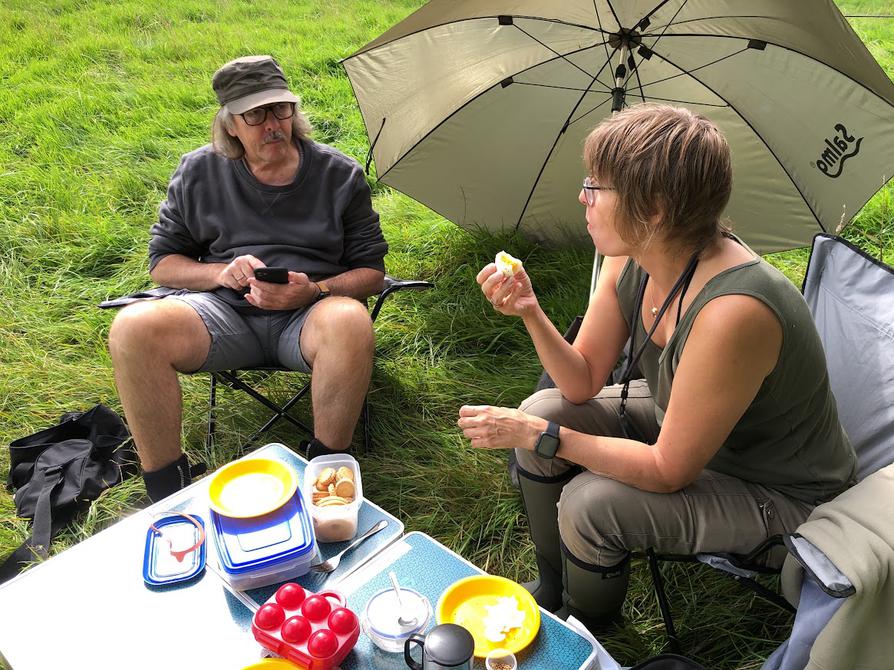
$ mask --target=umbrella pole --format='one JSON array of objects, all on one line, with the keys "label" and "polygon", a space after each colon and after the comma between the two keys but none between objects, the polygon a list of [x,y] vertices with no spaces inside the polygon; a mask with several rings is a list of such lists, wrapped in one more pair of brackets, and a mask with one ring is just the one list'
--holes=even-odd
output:
[{"label": "umbrella pole", "polygon": [[[626,41],[621,43],[618,50],[619,54],[618,64],[615,71],[615,87],[612,92],[612,113],[619,112],[624,107],[625,101],[625,85],[627,74],[627,68],[625,63],[628,57],[629,51],[629,46]],[[602,263],[603,257],[596,248],[591,277],[590,292],[590,297],[594,293]]]},{"label": "umbrella pole", "polygon": [[615,86],[612,91],[612,114],[621,111],[625,104],[625,94],[626,96],[625,86],[627,75],[627,67],[625,63],[629,54],[629,44],[625,41],[621,43],[618,50],[619,54],[618,64],[615,71]]}]

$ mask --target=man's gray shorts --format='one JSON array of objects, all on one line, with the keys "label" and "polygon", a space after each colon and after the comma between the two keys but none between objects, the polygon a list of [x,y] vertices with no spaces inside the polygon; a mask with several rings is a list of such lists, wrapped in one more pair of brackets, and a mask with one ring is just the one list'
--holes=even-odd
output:
[{"label": "man's gray shorts", "polygon": [[211,337],[211,344],[208,356],[197,372],[208,372],[255,367],[283,367],[302,372],[310,372],[310,367],[299,350],[300,334],[307,317],[314,308],[315,303],[298,310],[248,314],[241,312],[214,294],[205,292],[190,292],[171,296],[164,299],[181,301],[191,306],[202,319]]}]

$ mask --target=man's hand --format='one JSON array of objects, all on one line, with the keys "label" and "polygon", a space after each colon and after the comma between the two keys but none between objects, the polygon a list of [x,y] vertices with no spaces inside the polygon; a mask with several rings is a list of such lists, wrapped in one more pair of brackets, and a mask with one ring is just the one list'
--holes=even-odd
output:
[{"label": "man's hand", "polygon": [[247,282],[251,289],[244,297],[251,304],[259,308],[270,310],[294,310],[310,304],[318,296],[319,290],[315,283],[310,281],[306,273],[289,272],[287,285],[261,281],[252,276]]},{"label": "man's hand", "polygon": [[477,448],[496,449],[521,448],[533,450],[539,436],[546,428],[548,422],[544,419],[529,415],[517,409],[489,406],[471,406],[465,405],[460,408],[457,424],[463,431],[464,436],[471,440],[471,446]]},{"label": "man's hand", "polygon": [[219,285],[239,291],[245,287],[249,286],[249,282],[254,276],[254,268],[265,267],[265,265],[262,261],[251,255],[244,255],[238,257],[225,266],[218,276],[217,281]]},{"label": "man's hand", "polygon": [[523,316],[537,307],[538,301],[533,291],[530,279],[524,269],[520,269],[516,274],[510,277],[506,277],[499,271],[494,263],[490,263],[481,270],[475,278],[486,298],[493,306],[495,310],[505,315]]}]

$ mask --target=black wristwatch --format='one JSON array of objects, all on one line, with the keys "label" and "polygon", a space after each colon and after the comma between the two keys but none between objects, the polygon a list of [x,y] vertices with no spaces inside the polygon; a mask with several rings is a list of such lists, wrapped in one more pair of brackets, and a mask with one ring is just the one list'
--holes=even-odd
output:
[{"label": "black wristwatch", "polygon": [[331,294],[330,290],[324,282],[320,281],[316,282],[319,292],[315,299],[315,301],[321,300],[327,297]]},{"label": "black wristwatch", "polygon": [[539,435],[535,447],[535,451],[540,457],[548,459],[554,458],[560,444],[559,433],[559,425],[553,421],[549,421],[546,430]]}]

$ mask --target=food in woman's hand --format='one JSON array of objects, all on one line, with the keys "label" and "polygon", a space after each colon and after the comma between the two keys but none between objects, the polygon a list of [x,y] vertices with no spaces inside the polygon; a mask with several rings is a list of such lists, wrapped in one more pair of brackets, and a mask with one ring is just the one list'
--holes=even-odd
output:
[{"label": "food in woman's hand", "polygon": [[522,261],[512,256],[505,251],[501,251],[496,254],[495,262],[497,269],[507,278],[512,276],[522,269]]}]

